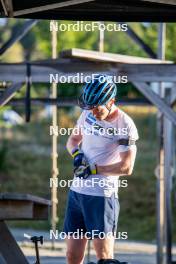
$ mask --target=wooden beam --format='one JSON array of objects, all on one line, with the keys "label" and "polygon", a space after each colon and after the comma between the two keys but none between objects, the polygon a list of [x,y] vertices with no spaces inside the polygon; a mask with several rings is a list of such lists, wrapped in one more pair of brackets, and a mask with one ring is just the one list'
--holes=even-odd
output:
[{"label": "wooden beam", "polygon": [[57,11],[47,12],[38,13],[34,13],[29,16],[28,15],[20,16],[24,18],[47,19],[51,19],[58,20],[58,16],[60,20],[89,21],[112,21],[116,22],[118,21],[139,22],[143,21],[152,22],[160,22],[162,17],[162,22],[175,22],[175,14],[176,12],[175,7],[169,7],[164,6],[164,8],[154,8],[156,9],[148,8],[147,10],[143,7],[139,9],[140,8],[133,7],[135,8],[131,7],[128,11],[127,7],[123,9],[117,10],[119,11],[110,10],[96,11],[92,12],[92,11],[88,9],[84,9],[80,11],[76,9],[69,10],[65,9],[58,9]]},{"label": "wooden beam", "polygon": [[176,5],[176,1],[174,0],[141,0],[139,1],[145,2],[149,2],[162,4],[171,5]]},{"label": "wooden beam", "polygon": [[133,83],[140,92],[149,100],[173,123],[176,127],[176,112],[173,111],[170,106],[165,103],[160,97],[160,96],[151,90],[150,86],[144,83],[133,82]]},{"label": "wooden beam", "polygon": [[13,30],[12,35],[12,36],[0,49],[0,55],[4,54],[8,49],[12,47],[14,43],[15,43],[24,37],[28,32],[38,21],[36,20],[28,20],[30,21],[26,21],[23,26],[21,26],[19,30],[17,32]]},{"label": "wooden beam", "polygon": [[[137,43],[148,56],[155,59],[157,58],[157,56],[149,46],[139,37],[129,24],[128,25],[128,29],[125,33],[135,42]],[[119,24],[123,24],[122,21],[121,23],[117,23]]]},{"label": "wooden beam", "polygon": [[19,220],[24,219],[22,220],[29,219],[33,219],[33,203],[28,201],[23,201],[15,200],[17,201],[11,200],[0,200],[0,220]]},{"label": "wooden beam", "polygon": [[176,64],[151,64],[120,64],[122,65],[117,65],[117,70],[120,75],[126,75],[128,76],[128,80],[133,82],[133,81],[137,80],[140,82],[175,82],[175,76],[172,76],[176,74]]},{"label": "wooden beam", "polygon": [[8,16],[8,10],[5,3],[5,0],[1,0],[1,2],[5,16]]},{"label": "wooden beam", "polygon": [[[170,121],[165,115],[164,117],[163,123],[164,151],[164,175],[165,195],[164,194],[165,203],[164,201],[165,207],[165,226],[166,230],[165,231],[166,241],[165,246],[166,244],[166,263],[170,264],[171,262],[172,264],[172,230],[172,188],[173,184],[172,173],[172,165],[174,160],[173,156],[173,146],[174,142],[173,133],[173,125]],[[166,103],[170,105],[171,103],[171,88],[166,88],[165,93],[165,99]]]},{"label": "wooden beam", "polygon": [[[91,21],[98,21],[94,14],[98,14],[97,15],[105,14],[110,16],[112,14],[114,17],[115,13],[117,17],[123,13],[128,14],[140,13],[145,14],[149,14],[149,13],[153,14],[158,11],[159,12],[170,11],[174,11],[171,9],[175,8],[172,6],[158,5],[150,6],[153,4],[149,4],[141,5],[141,3],[135,4],[131,2],[130,3],[120,4],[117,1],[116,4],[112,4],[108,2],[104,3],[99,3],[95,1],[91,3],[86,5],[81,5],[69,6],[65,8],[54,10],[52,11],[55,13],[59,13],[63,11],[63,12],[68,14],[72,11],[76,12],[76,15],[82,12],[85,14],[86,11],[87,13],[86,15],[93,13],[94,19]],[[117,19],[115,22],[120,21],[122,21]],[[112,18],[111,20],[108,21],[112,21]]]},{"label": "wooden beam", "polygon": [[20,83],[16,83],[11,86],[7,88],[6,89],[3,93],[3,94],[0,99],[0,107],[4,106],[7,102],[9,102],[11,98],[15,96],[16,92],[20,90],[22,86],[22,84]]},{"label": "wooden beam", "polygon": [[[31,62],[31,75],[33,83],[50,83],[50,74],[58,75],[58,78],[62,76],[68,77],[72,76],[70,83],[74,77],[79,74],[83,76],[91,76],[91,74],[100,73],[104,73],[112,75],[117,77],[122,76],[127,76],[129,82],[168,82],[176,82],[176,64],[124,64],[96,62],[87,61],[81,60],[60,59],[48,62],[41,63],[42,61],[39,63]],[[26,63],[9,64],[11,63],[0,63],[0,81],[11,81],[17,83],[24,83],[26,80]]]},{"label": "wooden beam", "polygon": [[9,201],[4,200],[0,200],[0,220],[48,220],[49,216],[49,206],[44,204],[36,203],[31,201],[15,200],[7,200]]},{"label": "wooden beam", "polygon": [[[78,102],[77,98],[62,98],[58,99],[44,98],[31,98],[31,104],[34,105],[41,105],[45,104],[52,105],[56,105],[59,107],[63,107],[74,106],[78,104]],[[118,105],[132,105],[137,106],[152,105],[151,102],[150,102],[146,99],[140,98],[142,99],[137,99],[133,98],[135,99],[130,99],[118,100]],[[25,98],[15,98],[9,102],[9,105],[19,105],[23,106],[25,103]]]},{"label": "wooden beam", "polygon": [[49,216],[49,211],[51,203],[50,201],[42,198],[26,194],[10,193],[4,193],[0,194],[0,220],[29,220],[27,219],[35,220],[47,220]]},{"label": "wooden beam", "polygon": [[174,87],[172,88],[171,101],[171,105],[173,105],[175,103],[176,99],[176,87]]},{"label": "wooden beam", "polygon": [[6,6],[7,6],[8,14],[9,17],[13,17],[13,5],[12,0],[5,0]]},{"label": "wooden beam", "polygon": [[[52,74],[62,76],[66,76],[66,77],[70,76],[74,77],[77,73],[84,74],[84,76],[90,75],[92,73],[98,72],[111,73],[111,70],[112,66],[107,64],[106,65],[93,63],[91,62],[78,62],[70,63],[70,61],[64,60],[59,60],[53,64],[51,63],[41,66],[41,64],[32,64],[31,62],[31,72],[32,82],[37,83],[49,83],[50,81],[50,74]],[[10,80],[14,82],[25,82],[26,80],[26,65],[25,63],[19,64],[0,64],[0,80],[5,81]],[[13,76],[12,74],[13,71]]]},{"label": "wooden beam", "polygon": [[139,57],[135,56],[130,56],[118,54],[108,53],[96,51],[89,50],[83,49],[78,49],[74,48],[70,50],[65,50],[60,53],[60,56],[63,58],[77,58],[87,60],[104,62],[108,62],[125,63],[131,64],[132,63],[142,64],[146,63],[151,64],[171,64],[174,62],[170,61],[164,61],[156,59],[146,58]]},{"label": "wooden beam", "polygon": [[14,193],[0,193],[0,200],[13,201],[21,201],[21,200],[25,201],[29,201],[31,202],[40,204],[45,205],[51,205],[51,201],[44,198],[43,198],[36,196],[28,194]]},{"label": "wooden beam", "polygon": [[14,11],[14,15],[15,17],[28,14],[41,12],[51,10],[65,7],[72,6],[85,3],[92,2],[96,0],[71,0],[69,1],[62,1],[58,3],[45,5],[41,6],[37,6],[33,8],[24,9],[22,10]]}]

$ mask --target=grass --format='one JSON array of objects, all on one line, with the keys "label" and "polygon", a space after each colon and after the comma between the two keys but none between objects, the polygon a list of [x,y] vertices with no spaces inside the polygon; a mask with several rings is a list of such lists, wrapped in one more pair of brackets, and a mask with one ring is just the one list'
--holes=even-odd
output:
[{"label": "grass", "polygon": [[[132,177],[128,177],[128,188],[120,188],[119,195],[120,199],[121,209],[119,220],[119,231],[127,231],[129,240],[135,240],[154,241],[156,237],[156,178],[154,174],[155,167],[157,166],[157,150],[156,127],[156,113],[154,108],[140,107],[141,108],[127,107],[124,110],[131,115],[134,119],[139,131],[140,139],[138,143],[138,152],[134,172]],[[0,162],[3,162],[3,166],[0,166],[0,188],[1,192],[13,192],[28,193],[46,198],[50,198],[49,178],[51,177],[51,138],[49,135],[49,122],[46,120],[41,121],[37,120],[28,124],[11,128],[1,128],[0,140],[4,143],[0,148]],[[59,136],[59,146],[58,144],[59,154],[58,162],[59,166],[59,179],[72,179],[72,162],[70,157],[65,150],[66,136]],[[58,190],[58,203],[59,220],[58,229],[62,228],[68,189],[59,187]],[[10,225],[17,226],[49,229],[49,222],[43,221],[38,222],[28,221],[18,222],[11,222]],[[73,125],[74,121],[74,117],[59,112],[60,122],[60,126],[64,127]],[[174,241],[176,241],[176,229],[174,225]],[[175,207],[174,210],[174,220],[176,216]]]}]

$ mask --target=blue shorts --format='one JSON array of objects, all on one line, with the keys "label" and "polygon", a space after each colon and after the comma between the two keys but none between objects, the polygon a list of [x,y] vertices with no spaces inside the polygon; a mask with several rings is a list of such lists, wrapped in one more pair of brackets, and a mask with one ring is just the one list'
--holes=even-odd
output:
[{"label": "blue shorts", "polygon": [[64,228],[63,230],[67,235],[72,233],[79,232],[80,236],[85,233],[90,238],[94,238],[99,237],[102,235],[111,233],[116,234],[119,213],[120,207],[118,199],[113,194],[111,197],[107,197],[88,195],[78,193],[74,191],[70,190],[69,192],[66,211],[64,223]]}]

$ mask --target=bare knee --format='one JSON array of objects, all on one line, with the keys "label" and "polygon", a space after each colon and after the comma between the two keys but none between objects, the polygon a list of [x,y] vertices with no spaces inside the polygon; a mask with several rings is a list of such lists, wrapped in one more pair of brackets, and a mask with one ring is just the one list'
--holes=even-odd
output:
[{"label": "bare knee", "polygon": [[97,258],[98,259],[112,259],[113,257],[113,252],[108,252],[107,250],[103,250],[100,252],[96,252]]},{"label": "bare knee", "polygon": [[79,252],[71,251],[73,250],[68,250],[66,254],[67,259],[68,263],[69,264],[82,264],[84,257],[84,255]]}]

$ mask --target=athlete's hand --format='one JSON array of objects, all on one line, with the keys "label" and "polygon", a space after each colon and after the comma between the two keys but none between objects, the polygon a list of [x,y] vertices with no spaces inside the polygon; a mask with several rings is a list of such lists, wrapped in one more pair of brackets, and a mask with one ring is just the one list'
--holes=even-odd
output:
[{"label": "athlete's hand", "polygon": [[93,175],[97,174],[97,169],[95,164],[87,164],[86,166],[84,165],[79,166],[79,167],[74,169],[74,175],[77,177],[84,179],[88,178],[90,175],[95,174]]},{"label": "athlete's hand", "polygon": [[74,164],[74,175],[77,177],[86,179],[90,174],[96,174],[96,169],[95,165],[90,165],[87,160],[83,152],[78,148],[77,148],[72,151],[72,156],[74,159],[73,166]]},{"label": "athlete's hand", "polygon": [[88,164],[87,160],[84,154],[79,148],[75,148],[72,152],[72,156],[74,160],[73,162],[74,168],[75,169],[81,166],[87,166]]}]

